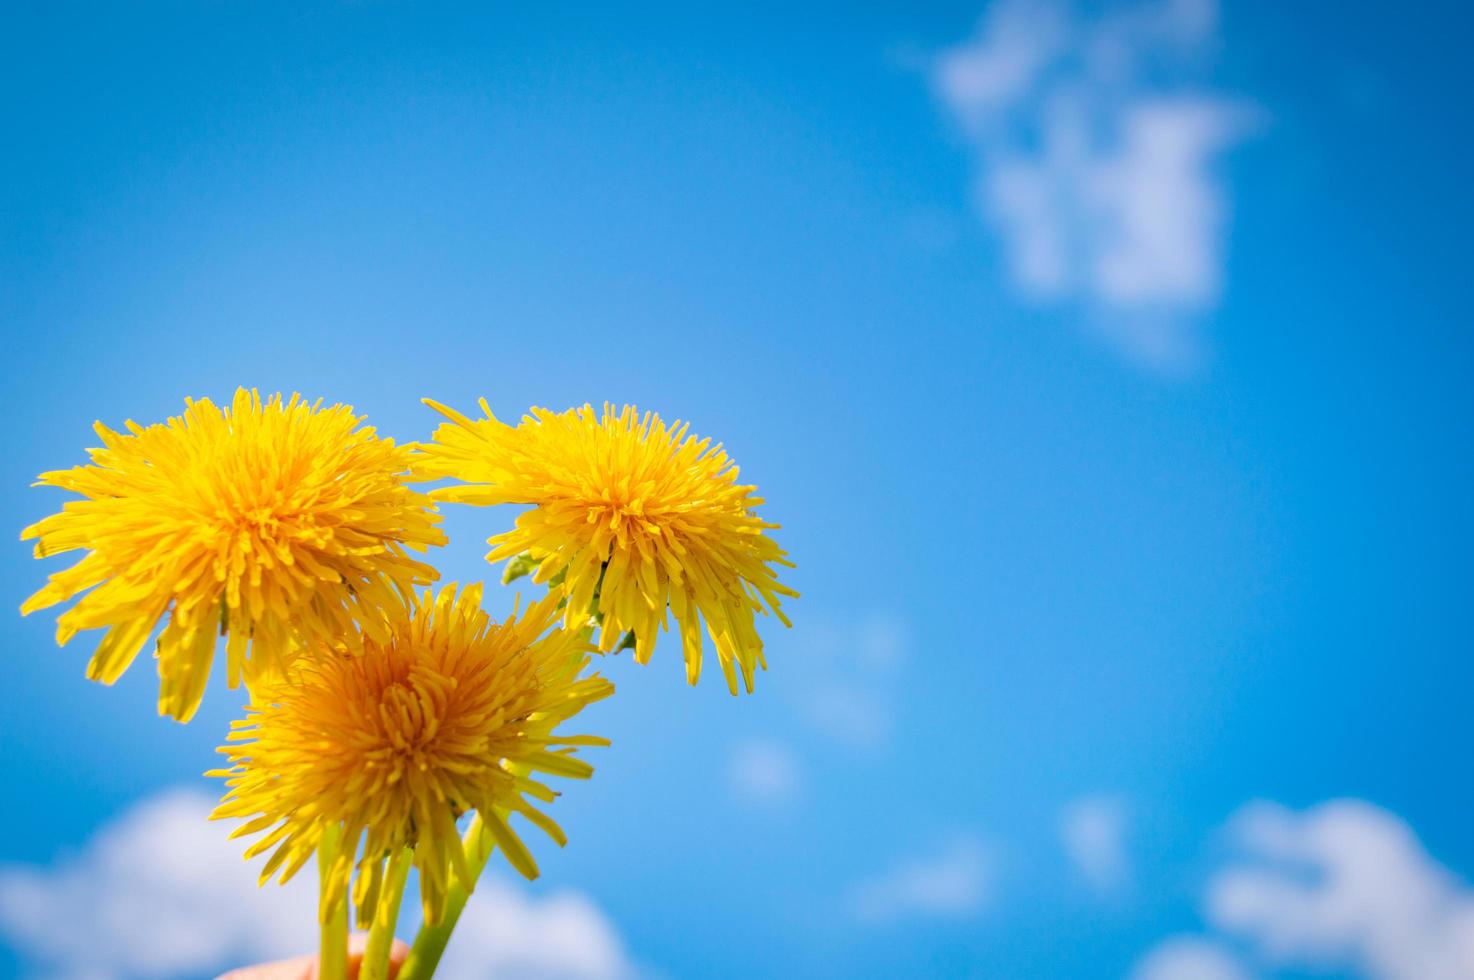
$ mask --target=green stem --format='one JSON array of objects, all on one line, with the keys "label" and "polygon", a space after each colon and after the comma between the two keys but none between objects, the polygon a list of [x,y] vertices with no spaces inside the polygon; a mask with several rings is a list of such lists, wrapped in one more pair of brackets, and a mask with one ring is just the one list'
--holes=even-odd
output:
[{"label": "green stem", "polygon": [[411,863],[412,852],[407,848],[402,848],[390,858],[385,881],[367,943],[359,974],[360,980],[387,980],[390,955],[402,899]]},{"label": "green stem", "polygon": [[348,905],[346,892],[342,889],[335,895],[331,872],[340,844],[341,829],[333,824],[324,834],[318,848],[318,859],[320,879],[320,916],[319,980],[347,980]]},{"label": "green stem", "polygon": [[471,874],[470,882],[462,882],[458,876],[453,876],[447,892],[444,914],[437,923],[422,923],[406,960],[398,975],[398,980],[429,980],[433,975],[476,880],[484,868],[493,849],[493,842],[478,813],[468,828],[464,837],[464,845]]}]

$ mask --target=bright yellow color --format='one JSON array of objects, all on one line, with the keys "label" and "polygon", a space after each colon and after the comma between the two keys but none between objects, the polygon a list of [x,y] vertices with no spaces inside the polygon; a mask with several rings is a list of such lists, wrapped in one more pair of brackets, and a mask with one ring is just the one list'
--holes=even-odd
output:
[{"label": "bright yellow color", "polygon": [[80,629],[107,628],[87,671],[90,678],[111,684],[129,667],[161,619],[168,618],[157,644],[161,713],[188,721],[200,703],[214,657],[217,632],[225,637],[230,686],[280,672],[300,642],[333,642],[358,630],[384,637],[386,610],[414,602],[415,587],[439,578],[434,569],[406,554],[446,542],[430,498],[404,485],[413,450],[378,436],[344,405],[330,407],[238,389],[230,408],[187,399],[184,414],[146,428],[128,420],[126,435],[95,424],[105,448],[89,450],[93,464],[41,474],[38,484],[71,490],[84,497],[22,531],[22,539],[37,539],[37,558],[79,549],[87,552],[77,564],[57,574],[21,607],[24,614],[88,593],[58,619],[57,642],[64,645]]},{"label": "bright yellow color", "polygon": [[453,871],[467,889],[474,883],[456,826],[458,816],[475,809],[509,862],[529,879],[537,875],[537,865],[507,820],[517,812],[562,845],[567,840],[558,826],[525,797],[550,803],[557,795],[532,774],[587,778],[593,769],[571,755],[576,746],[607,745],[602,738],[556,735],[554,729],[588,704],[614,693],[612,683],[596,675],[581,678],[592,648],[575,632],[556,629],[556,600],[551,596],[498,624],[480,609],[481,587],[475,584],[457,594],[454,585],[423,596],[414,610],[393,623],[387,639],[366,638],[353,656],[322,649],[297,658],[282,681],[253,691],[253,701],[221,750],[234,766],[210,774],[226,778],[229,791],[213,816],[247,819],[233,836],[265,833],[245,852],[248,858],[272,850],[262,872],[262,883],[276,873],[285,882],[309,859],[325,837],[342,836],[323,913],[346,888],[360,839],[363,845],[353,892],[361,924],[372,921],[383,883],[385,858],[411,846],[427,920],[438,920]]},{"label": "bright yellow color", "polygon": [[453,477],[466,484],[431,491],[436,500],[482,505],[507,503],[535,505],[517,518],[514,530],[491,538],[490,562],[528,553],[538,566],[533,580],[568,598],[565,626],[583,626],[591,615],[599,623],[601,651],[615,650],[627,630],[634,633],[636,660],[648,663],[659,630],[668,629],[668,610],[680,626],[689,683],[696,683],[701,670],[704,619],[731,691],[737,693],[737,668],[751,693],[755,667],[766,666],[754,614],[771,611],[787,626],[778,596],[798,596],[778,581],[772,565],[794,566],[766,532],[779,526],[757,518],[755,487],[736,484],[738,471],[719,446],[688,434],[686,424],[666,425],[658,416],[626,406],[617,414],[607,403],[601,416],[588,405],[559,414],[536,408],[514,428],[494,418],[484,398],[480,403],[487,417],[474,421],[428,398],[425,403],[446,417],[414,464],[417,477]]}]

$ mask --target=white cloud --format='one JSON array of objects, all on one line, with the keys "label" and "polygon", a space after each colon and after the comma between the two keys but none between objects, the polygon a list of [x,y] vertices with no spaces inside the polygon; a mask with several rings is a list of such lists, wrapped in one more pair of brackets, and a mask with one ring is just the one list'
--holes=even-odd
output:
[{"label": "white cloud", "polygon": [[1230,952],[1217,942],[1193,937],[1179,937],[1162,942],[1139,961],[1130,975],[1130,980],[1249,980],[1249,976]]},{"label": "white cloud", "polygon": [[943,918],[967,917],[981,911],[989,899],[992,882],[992,862],[987,848],[978,837],[967,835],[957,838],[935,854],[906,861],[871,879],[859,883],[849,892],[848,903],[852,915],[864,922],[883,923],[912,917]]},{"label": "white cloud", "polygon": [[496,879],[483,878],[464,911],[436,975],[447,980],[610,980],[635,977],[638,972],[628,957],[617,931],[597,906],[577,892],[558,892],[541,899],[532,899],[513,886]]},{"label": "white cloud", "polygon": [[232,966],[300,954],[316,944],[315,887],[310,871],[284,888],[257,889],[255,869],[242,860],[240,843],[226,841],[227,826],[205,820],[213,805],[205,795],[180,789],[146,800],[101,828],[81,852],[46,868],[9,866],[0,870],[0,931],[18,952],[54,976],[81,978],[202,976]]},{"label": "white cloud", "polygon": [[887,743],[895,731],[895,675],[906,659],[911,642],[904,622],[893,616],[875,614],[854,622],[815,624],[810,628],[802,660],[795,664],[801,696],[796,708],[811,726],[834,741],[855,748],[873,750]]},{"label": "white cloud", "polygon": [[1269,964],[1324,969],[1352,969],[1373,980],[1469,980],[1474,977],[1474,893],[1428,856],[1405,821],[1366,802],[1342,799],[1299,814],[1272,803],[1256,803],[1244,808],[1231,823],[1233,839],[1244,851],[1244,861],[1219,872],[1208,885],[1206,919],[1222,931],[1244,941]]},{"label": "white cloud", "polygon": [[770,805],[791,801],[798,792],[802,781],[799,762],[793,752],[785,745],[767,740],[752,739],[741,743],[734,749],[728,768],[729,781],[733,791],[741,800],[751,803]]},{"label": "white cloud", "polygon": [[1213,306],[1221,289],[1227,194],[1213,167],[1220,152],[1244,137],[1249,113],[1245,105],[1199,86],[1216,34],[1217,10],[1213,0],[1146,0],[1087,19],[1060,0],[1001,0],[990,7],[973,38],[939,55],[930,66],[933,87],[966,135],[978,164],[977,199],[983,217],[1002,234],[1013,280],[1028,298],[1044,303],[1079,302],[1096,312],[1099,328],[1133,358],[1163,371],[1179,369],[1196,357],[1197,339],[1191,316]]},{"label": "white cloud", "polygon": [[886,672],[899,666],[905,658],[909,645],[908,632],[903,622],[896,617],[877,614],[872,614],[860,622],[857,629],[856,650],[861,662],[869,669],[880,672]]},{"label": "white cloud", "polygon": [[[47,867],[11,866],[0,868],[0,936],[42,976],[88,980],[131,977],[201,977],[232,967],[299,955],[316,948],[316,878],[309,866],[286,886],[256,887],[257,865],[242,860],[242,842],[226,840],[231,825],[206,820],[213,802],[202,793],[176,789],[141,802],[98,830],[82,850]],[[449,948],[442,974],[455,980],[486,977],[607,980],[634,974],[614,928],[589,900],[569,891],[536,900],[495,879],[482,879]]]},{"label": "white cloud", "polygon": [[1060,817],[1059,831],[1062,845],[1071,862],[1093,890],[1103,894],[1117,892],[1127,885],[1130,875],[1130,865],[1125,843],[1128,826],[1128,813],[1124,801],[1114,797],[1095,796],[1077,800],[1065,808]]},{"label": "white cloud", "polygon": [[[1205,917],[1215,939],[1191,941],[1211,948],[1225,970],[1235,966],[1227,946],[1242,950],[1237,961],[1268,969],[1342,973],[1371,980],[1474,980],[1474,892],[1426,853],[1405,820],[1361,800],[1337,800],[1298,813],[1275,803],[1257,802],[1243,807],[1229,822],[1230,857],[1209,876],[1205,891]],[[1172,948],[1184,940],[1171,940],[1142,959],[1132,980],[1192,980],[1243,975],[1239,973],[1170,972]]]},{"label": "white cloud", "polygon": [[838,742],[861,748],[874,748],[888,742],[894,727],[890,702],[878,693],[847,680],[828,682],[813,690],[807,698],[805,707],[809,720],[818,730]]}]

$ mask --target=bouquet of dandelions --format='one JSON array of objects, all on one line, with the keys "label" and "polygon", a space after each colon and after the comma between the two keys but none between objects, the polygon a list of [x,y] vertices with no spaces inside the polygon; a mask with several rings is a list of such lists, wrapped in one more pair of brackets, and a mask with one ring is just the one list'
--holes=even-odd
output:
[{"label": "bouquet of dandelions", "polygon": [[[246,714],[226,736],[225,795],[213,817],[244,820],[232,836],[254,837],[245,857],[266,856],[260,878],[288,880],[315,856],[319,873],[320,977],[346,976],[349,907],[368,936],[359,970],[365,980],[386,977],[399,907],[411,868],[417,870],[424,920],[398,976],[410,980],[431,976],[477,878],[495,848],[528,879],[539,873],[513,816],[565,844],[563,830],[539,808],[557,797],[547,777],[588,778],[593,770],[575,751],[608,741],[558,730],[585,706],[614,693],[611,682],[588,671],[593,655],[628,648],[644,664],[674,617],[690,683],[700,677],[704,624],[731,692],[752,689],[755,669],[765,666],[754,614],[771,612],[786,625],[779,598],[797,595],[778,581],[774,566],[791,566],[754,510],[762,503],[720,447],[632,408],[533,412],[514,427],[487,415],[477,420],[427,400],[446,419],[426,444],[396,446],[344,407],[241,390],[227,409],[201,399],[164,424],[95,429],[102,442],[87,465],[43,474],[38,482],[81,495],[23,532],[39,558],[81,549],[83,556],[23,604],[23,614],[81,596],[58,620],[58,644],[84,629],[106,630],[86,670],[89,678],[110,684],[125,672],[156,629],[161,713],[187,722],[198,708],[222,637],[228,685],[248,690]],[[527,574],[548,593],[496,623],[481,608],[482,585],[430,587],[439,573],[419,556],[446,541],[435,506],[440,503],[525,505],[511,529],[491,537],[488,562],[506,561],[503,584]],[[452,480],[424,494],[416,483]]]}]

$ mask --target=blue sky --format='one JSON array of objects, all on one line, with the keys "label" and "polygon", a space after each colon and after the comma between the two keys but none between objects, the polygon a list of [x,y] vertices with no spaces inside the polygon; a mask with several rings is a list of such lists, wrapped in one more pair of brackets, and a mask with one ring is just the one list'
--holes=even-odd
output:
[{"label": "blue sky", "polygon": [[[583,716],[615,743],[555,806],[572,844],[538,851],[546,876],[532,887],[489,877],[483,927],[460,968],[501,961],[536,975],[1225,978],[1474,976],[1474,780],[1469,607],[1474,424],[1467,254],[1474,148],[1458,94],[1472,87],[1461,11],[1179,1],[1076,7],[1050,3],[937,4],[907,12],[779,5],[719,13],[567,7],[524,16],[442,5],[9,5],[0,32],[0,322],[8,451],[0,461],[0,523],[18,529],[57,508],[61,495],[27,486],[37,473],[82,462],[92,421],[162,420],[188,395],[224,398],[239,384],[351,403],[386,435],[423,439],[436,423],[420,396],[468,409],[483,394],[501,416],[610,399],[678,417],[723,443],[763,494],[797,565],[792,631],[768,630],[770,668],[751,699],[684,685],[674,650],[607,663],[620,695]],[[196,975],[293,948],[299,934],[247,887],[254,876],[193,820],[237,696],[217,683],[191,726],[156,719],[146,663],[109,689],[83,680],[88,638],[58,651],[45,614],[9,621],[7,709],[0,713],[0,975]],[[482,542],[508,515],[453,508],[440,566],[449,580],[489,578]],[[16,606],[53,570],[17,542],[0,554],[0,584]],[[213,903],[241,921],[196,924],[201,950],[173,950],[158,922]],[[211,871],[188,881],[138,870],[153,847]],[[568,961],[539,939],[553,921],[597,939]]]}]

